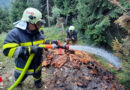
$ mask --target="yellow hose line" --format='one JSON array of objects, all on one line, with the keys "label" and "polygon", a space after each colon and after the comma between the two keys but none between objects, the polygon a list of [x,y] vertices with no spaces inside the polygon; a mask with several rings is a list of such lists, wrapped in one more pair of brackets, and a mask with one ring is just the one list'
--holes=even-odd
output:
[{"label": "yellow hose line", "polygon": [[21,74],[17,80],[15,82],[8,90],[12,90],[20,83],[27,71],[34,57],[34,54],[31,54],[28,59],[26,64]]}]

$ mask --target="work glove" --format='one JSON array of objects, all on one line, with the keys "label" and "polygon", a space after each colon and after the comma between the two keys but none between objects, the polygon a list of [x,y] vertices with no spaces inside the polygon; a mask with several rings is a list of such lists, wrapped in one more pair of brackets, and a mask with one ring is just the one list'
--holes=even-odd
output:
[{"label": "work glove", "polygon": [[59,48],[60,48],[60,46],[57,40],[54,40],[50,43],[57,45],[54,47]]},{"label": "work glove", "polygon": [[55,44],[52,44],[52,48],[54,49],[59,47]]},{"label": "work glove", "polygon": [[43,48],[38,46],[39,45],[34,45],[36,46],[31,46],[31,53],[37,54],[38,55],[42,55],[43,51]]},{"label": "work glove", "polygon": [[75,40],[74,37],[71,37],[71,40]]},{"label": "work glove", "polygon": [[50,43],[58,45],[58,41],[56,40],[54,40]]},{"label": "work glove", "polygon": [[18,46],[15,52],[13,57],[16,58],[22,58],[28,56],[29,56],[29,54],[28,47],[20,46],[19,48]]}]

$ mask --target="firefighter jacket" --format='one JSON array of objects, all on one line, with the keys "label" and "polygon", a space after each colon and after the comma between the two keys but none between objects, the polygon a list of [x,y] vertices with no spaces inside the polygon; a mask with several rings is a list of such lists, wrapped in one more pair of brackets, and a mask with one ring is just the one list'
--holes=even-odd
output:
[{"label": "firefighter jacket", "polygon": [[67,38],[68,38],[73,41],[76,41],[77,39],[77,30],[74,30],[71,34],[69,29],[68,31],[67,29],[66,34],[67,32]]},{"label": "firefighter jacket", "polygon": [[[39,44],[41,44],[45,43],[45,40],[43,35],[38,31],[34,33],[33,33],[26,29],[27,30],[23,30],[19,28],[15,28],[10,31],[9,32],[6,37],[4,43],[3,47],[3,51],[4,55],[9,56],[7,57],[13,58],[11,57],[15,58],[15,63],[15,70],[18,72],[22,72],[24,67],[25,66],[31,51],[31,46]],[[39,71],[41,68],[41,63],[43,59],[41,54],[40,56],[35,56],[32,61],[28,70],[27,73],[32,74]],[[22,47],[20,46],[24,46],[28,48],[29,54],[28,56],[22,57],[17,57],[16,59],[15,57],[15,53],[16,55],[18,51],[17,51],[19,47]]]}]

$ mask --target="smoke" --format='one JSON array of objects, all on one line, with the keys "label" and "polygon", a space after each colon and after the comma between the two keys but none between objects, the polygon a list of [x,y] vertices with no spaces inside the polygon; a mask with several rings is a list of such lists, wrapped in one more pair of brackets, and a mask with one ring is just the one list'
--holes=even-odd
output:
[{"label": "smoke", "polygon": [[120,67],[120,60],[115,56],[111,53],[103,49],[95,47],[87,46],[73,45],[69,47],[71,50],[79,50],[87,52],[93,54],[100,56],[112,64],[116,67]]}]

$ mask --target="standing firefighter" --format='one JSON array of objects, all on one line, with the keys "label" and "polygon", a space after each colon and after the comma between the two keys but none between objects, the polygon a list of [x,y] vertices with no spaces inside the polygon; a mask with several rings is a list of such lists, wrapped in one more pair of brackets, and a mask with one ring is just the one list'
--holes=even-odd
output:
[{"label": "standing firefighter", "polygon": [[76,44],[77,42],[77,32],[78,34],[77,29],[76,31],[74,26],[70,26],[68,30],[66,32],[67,34],[66,43],[69,44],[71,40],[72,44]]},{"label": "standing firefighter", "polygon": [[[32,61],[27,72],[23,78],[21,82],[25,80],[28,75],[33,75],[34,79],[35,86],[38,88],[40,88],[42,87],[41,74],[41,63],[43,59],[42,56],[43,52],[43,48],[37,46],[40,44],[44,44],[43,43],[47,42],[47,40],[45,40],[43,34],[39,33],[40,21],[42,17],[42,15],[40,11],[34,8],[27,8],[24,12],[21,20],[16,23],[15,24],[15,28],[10,31],[7,35],[5,41],[4,40],[3,51],[4,55],[5,55],[11,58],[15,58],[15,69],[14,73],[15,81],[17,80],[23,70],[24,67],[27,61],[29,56],[30,56],[32,52],[33,54],[34,52],[35,56]],[[18,84],[21,85],[21,84],[22,83]]]}]

